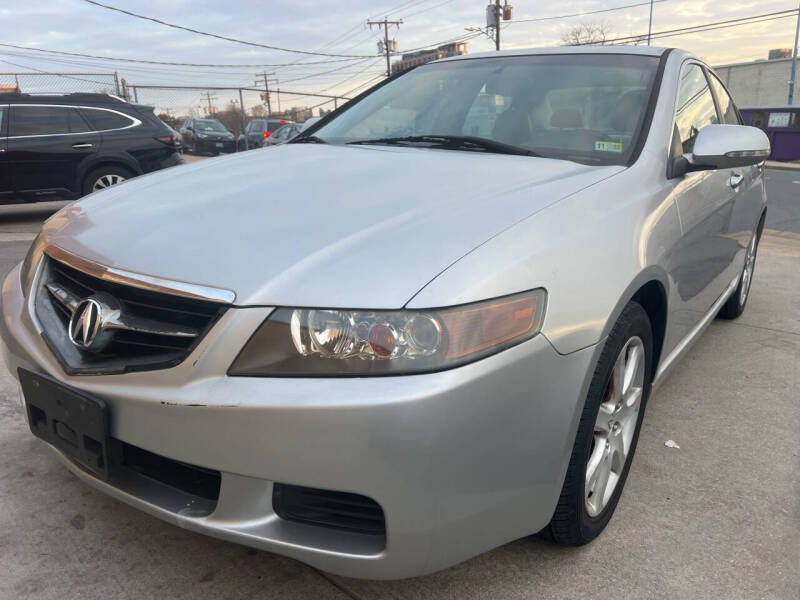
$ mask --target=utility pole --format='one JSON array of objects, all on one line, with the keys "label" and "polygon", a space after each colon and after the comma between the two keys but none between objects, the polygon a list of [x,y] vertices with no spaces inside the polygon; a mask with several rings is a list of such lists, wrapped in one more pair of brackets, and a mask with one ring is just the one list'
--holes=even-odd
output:
[{"label": "utility pole", "polygon": [[649,15],[648,35],[647,38],[647,45],[650,46],[651,44],[652,20],[653,18],[653,8],[654,0],[650,0]]},{"label": "utility pole", "polygon": [[789,82],[788,104],[791,105],[793,104],[794,87],[796,75],[796,67],[798,51],[798,38],[800,35],[800,6],[798,12],[796,30],[791,69],[791,76]]},{"label": "utility pole", "polygon": [[495,24],[496,22],[495,31],[495,41],[496,51],[500,51],[500,21],[501,11],[500,0],[495,0]]},{"label": "utility pole", "polygon": [[[205,94],[207,100],[209,117],[213,118],[214,114],[214,109],[212,101],[216,99],[216,94],[214,94],[210,91],[207,91]],[[135,93],[135,87],[134,90]]]},{"label": "utility pole", "polygon": [[[242,89],[240,87],[238,91],[239,95],[240,107],[241,121],[242,135],[244,132],[246,125],[245,105],[244,105]],[[245,145],[245,149],[249,151],[248,136],[244,135]],[[238,151],[238,141],[235,149]]]},{"label": "utility pole", "polygon": [[381,21],[374,21],[368,20],[367,23],[371,29],[373,25],[382,26],[384,27],[384,33],[385,33],[383,42],[378,42],[379,51],[384,52],[386,56],[387,77],[391,77],[391,72],[390,57],[392,52],[397,50],[397,45],[395,40],[389,40],[388,33],[388,29],[389,25],[394,25],[399,29],[400,24],[403,24],[403,20],[389,21],[386,17]]},{"label": "utility pole", "polygon": [[508,4],[508,0],[504,0],[504,3],[501,7],[500,0],[495,0],[494,4],[490,2],[486,8],[486,28],[470,27],[464,29],[468,31],[480,31],[495,42],[496,51],[499,51],[501,47],[500,20],[511,20],[513,6]]},{"label": "utility pole", "polygon": [[[268,77],[274,75],[274,73],[267,73],[265,72],[256,74],[257,77],[263,78],[263,83],[265,90],[264,99],[267,105],[268,116],[272,114],[270,94],[269,88]],[[256,81],[255,84],[257,85],[262,83],[262,81]]]}]

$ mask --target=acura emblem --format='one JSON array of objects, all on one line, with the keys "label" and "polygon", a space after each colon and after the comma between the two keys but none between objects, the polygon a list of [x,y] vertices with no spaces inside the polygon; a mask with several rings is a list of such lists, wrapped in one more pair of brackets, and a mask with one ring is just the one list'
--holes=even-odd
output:
[{"label": "acura emblem", "polygon": [[91,297],[82,300],[78,303],[69,321],[68,332],[70,341],[81,350],[99,351],[105,348],[110,341],[112,332],[103,327],[115,311],[98,297]]}]

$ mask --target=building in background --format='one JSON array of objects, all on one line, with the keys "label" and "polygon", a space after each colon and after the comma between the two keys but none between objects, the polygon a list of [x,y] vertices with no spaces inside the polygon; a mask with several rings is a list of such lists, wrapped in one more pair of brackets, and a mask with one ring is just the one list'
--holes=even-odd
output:
[{"label": "building in background", "polygon": [[312,110],[305,106],[299,107],[293,107],[289,109],[288,114],[289,118],[294,122],[301,123],[312,116]]},{"label": "building in background", "polygon": [[415,52],[403,54],[400,60],[394,62],[391,66],[392,74],[396,74],[421,64],[435,60],[460,55],[467,54],[466,42],[457,42],[444,45],[432,50],[422,50]]},{"label": "building in background", "polygon": [[782,53],[783,48],[769,51],[770,60],[758,60],[750,62],[722,65],[713,67],[715,71],[732,94],[738,106],[778,105],[786,103],[788,95],[788,84],[791,74],[791,51],[787,50],[790,58],[771,58]]}]

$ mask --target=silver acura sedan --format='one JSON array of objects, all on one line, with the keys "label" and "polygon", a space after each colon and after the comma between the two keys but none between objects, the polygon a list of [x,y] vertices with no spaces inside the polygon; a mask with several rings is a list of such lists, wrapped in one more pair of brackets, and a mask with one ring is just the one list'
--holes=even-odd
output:
[{"label": "silver acura sedan", "polygon": [[540,532],[559,544],[579,546],[604,530],[622,494],[650,393],[714,317],[735,318],[745,309],[766,208],[763,171],[770,144],[762,131],[745,126],[725,86],[701,60],[683,51],[638,47],[562,48],[471,55],[430,63],[382,83],[315,124],[287,145],[198,163],[146,176],[89,196],[54,215],[2,287],[2,334],[6,363],[20,381],[22,404],[30,428],[78,478],[116,498],[187,529],[293,557],[332,573],[369,578],[402,578],[436,571],[516,538]]}]

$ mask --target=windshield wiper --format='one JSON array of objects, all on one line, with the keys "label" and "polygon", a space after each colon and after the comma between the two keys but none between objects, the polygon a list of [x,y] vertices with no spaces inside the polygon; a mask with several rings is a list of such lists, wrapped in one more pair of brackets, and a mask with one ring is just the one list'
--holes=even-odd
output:
[{"label": "windshield wiper", "polygon": [[540,156],[534,152],[523,148],[484,138],[471,136],[437,135],[420,135],[416,136],[391,137],[359,140],[348,142],[349,145],[366,145],[370,144],[387,145],[420,146],[456,150],[475,151],[530,156]]},{"label": "windshield wiper", "polygon": [[309,143],[328,144],[325,140],[314,135],[302,137],[290,141],[289,143]]}]

